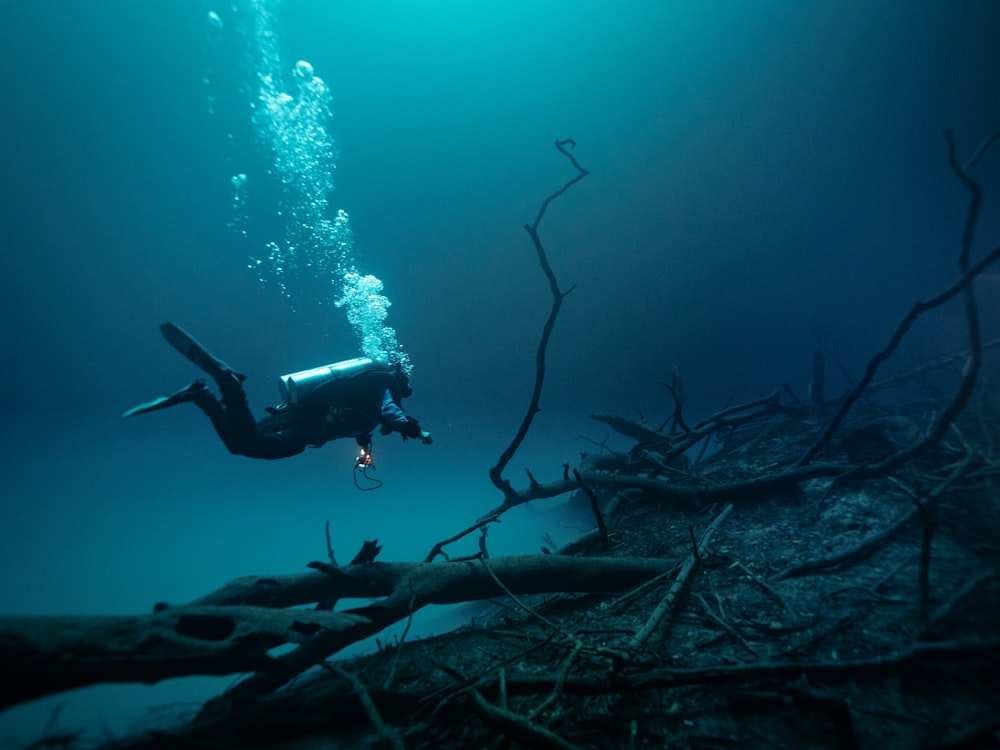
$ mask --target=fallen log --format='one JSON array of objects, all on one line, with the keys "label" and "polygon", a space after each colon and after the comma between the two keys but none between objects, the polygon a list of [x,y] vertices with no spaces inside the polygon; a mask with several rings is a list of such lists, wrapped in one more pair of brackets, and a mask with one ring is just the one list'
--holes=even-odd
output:
[{"label": "fallen log", "polygon": [[0,656],[6,676],[0,685],[0,708],[74,688],[101,683],[122,682],[154,683],[167,678],[190,675],[220,675],[268,669],[274,661],[266,651],[287,642],[303,641],[313,632],[323,629],[349,633],[368,621],[362,616],[309,610],[278,610],[255,607],[193,607],[172,609],[141,616],[73,616],[6,618],[0,621]]},{"label": "fallen log", "polygon": [[[185,607],[160,605],[155,613],[135,616],[29,617],[0,619],[0,663],[4,664],[5,678],[0,689],[0,708],[72,688],[107,682],[157,682],[166,678],[190,675],[220,675],[252,671],[257,674],[228,693],[234,698],[266,693],[341,649],[378,632],[427,604],[450,604],[492,598],[503,593],[478,561],[446,563],[376,563],[287,576],[241,578]],[[672,563],[664,559],[626,558],[581,558],[558,555],[534,555],[491,559],[490,568],[509,590],[518,594],[619,592],[664,572]],[[364,608],[341,612],[285,608],[333,598],[383,597]],[[269,649],[288,643],[299,647],[280,657],[268,656]]]}]

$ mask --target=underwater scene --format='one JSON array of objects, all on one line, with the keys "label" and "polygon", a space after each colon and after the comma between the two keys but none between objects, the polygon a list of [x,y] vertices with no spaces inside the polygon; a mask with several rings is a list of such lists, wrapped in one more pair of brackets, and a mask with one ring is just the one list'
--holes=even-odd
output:
[{"label": "underwater scene", "polygon": [[0,10],[2,219],[3,491],[0,497],[0,746],[15,748],[1000,748],[1000,5],[993,1],[647,0],[174,0],[32,3],[15,0]]}]

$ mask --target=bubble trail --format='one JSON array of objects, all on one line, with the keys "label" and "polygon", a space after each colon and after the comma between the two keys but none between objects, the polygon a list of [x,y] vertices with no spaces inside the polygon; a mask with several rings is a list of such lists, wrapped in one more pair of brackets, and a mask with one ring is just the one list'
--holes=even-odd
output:
[{"label": "bubble trail", "polygon": [[[411,367],[408,356],[398,342],[395,330],[385,323],[391,302],[383,293],[383,282],[373,275],[361,273],[357,267],[357,255],[348,214],[342,210],[332,211],[330,199],[339,150],[328,126],[332,118],[330,90],[308,61],[300,60],[288,69],[281,61],[272,5],[268,0],[249,0],[251,20],[248,34],[257,89],[252,104],[254,129],[261,146],[272,156],[272,172],[281,182],[283,193],[279,214],[285,217],[285,235],[281,242],[268,242],[266,258],[252,258],[250,266],[262,282],[274,284],[292,303],[313,301],[343,309],[365,356],[400,364],[408,373]],[[233,178],[234,205],[245,210],[247,179],[243,173]],[[308,290],[318,287],[317,299],[307,300]]]}]

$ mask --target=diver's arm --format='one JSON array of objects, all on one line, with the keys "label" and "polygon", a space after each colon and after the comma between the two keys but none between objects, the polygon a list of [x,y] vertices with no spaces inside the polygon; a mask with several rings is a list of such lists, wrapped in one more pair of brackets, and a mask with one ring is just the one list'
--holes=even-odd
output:
[{"label": "diver's arm", "polygon": [[400,407],[393,399],[389,389],[384,390],[380,415],[380,422],[387,428],[398,432],[407,438],[419,439],[427,445],[433,441],[430,433],[422,430],[417,420],[407,416]]}]

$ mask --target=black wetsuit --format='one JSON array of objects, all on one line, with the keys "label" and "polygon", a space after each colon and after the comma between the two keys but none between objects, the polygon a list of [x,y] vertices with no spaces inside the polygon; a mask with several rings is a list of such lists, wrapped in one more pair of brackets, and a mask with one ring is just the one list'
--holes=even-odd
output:
[{"label": "black wetsuit", "polygon": [[254,458],[279,459],[303,452],[306,447],[316,447],[336,438],[355,437],[364,445],[374,429],[380,426],[383,432],[397,431],[407,438],[420,438],[421,428],[417,421],[405,415],[399,405],[398,381],[391,373],[377,371],[358,374],[348,379],[332,382],[318,388],[301,402],[268,409],[269,415],[257,421],[250,411],[241,381],[232,373],[217,380],[222,396],[221,401],[206,389],[199,392],[193,400],[211,420],[216,430],[230,452]]}]

